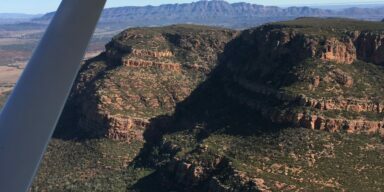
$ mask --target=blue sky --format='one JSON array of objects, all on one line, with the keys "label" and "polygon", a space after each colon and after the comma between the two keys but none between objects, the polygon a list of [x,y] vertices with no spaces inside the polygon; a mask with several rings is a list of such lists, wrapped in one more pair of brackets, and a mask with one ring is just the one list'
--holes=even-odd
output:
[{"label": "blue sky", "polygon": [[[0,0],[0,13],[33,13],[31,14],[40,13],[44,13],[52,11],[56,9],[61,1],[62,0]],[[278,5],[282,6],[295,5],[321,5],[326,4],[337,5],[346,3],[350,4],[369,3],[384,3],[384,1],[370,0],[308,0],[304,1],[305,3],[301,0],[226,0],[229,2],[238,2],[240,1],[266,5]],[[129,6],[134,5],[140,6],[145,5],[157,5],[167,3],[186,3],[193,2],[193,0],[108,0],[107,7]]]}]

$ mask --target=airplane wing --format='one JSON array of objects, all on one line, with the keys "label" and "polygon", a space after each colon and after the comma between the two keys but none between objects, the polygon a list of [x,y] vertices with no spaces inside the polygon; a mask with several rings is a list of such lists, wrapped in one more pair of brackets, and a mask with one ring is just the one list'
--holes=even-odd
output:
[{"label": "airplane wing", "polygon": [[12,192],[27,191],[32,182],[48,143],[52,135],[72,86],[79,69],[81,61],[106,1],[107,0],[63,0],[55,16],[51,22],[45,34],[17,83],[11,95],[3,109],[0,116],[0,192]]}]

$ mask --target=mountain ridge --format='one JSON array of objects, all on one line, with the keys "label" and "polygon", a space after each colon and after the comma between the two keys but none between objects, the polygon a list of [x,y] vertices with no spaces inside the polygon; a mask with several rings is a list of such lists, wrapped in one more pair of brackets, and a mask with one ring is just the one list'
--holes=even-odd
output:
[{"label": "mountain ridge", "polygon": [[334,18],[324,19],[306,17],[290,21],[273,23],[241,31],[212,27],[192,25],[175,25],[164,27],[130,28],[117,35],[106,46],[105,52],[83,64],[55,133],[55,138],[49,149],[32,191],[51,190],[112,191],[226,191],[349,191],[353,190],[383,191],[384,183],[382,175],[384,154],[384,105],[381,93],[384,89],[383,23]]},{"label": "mountain ridge", "polygon": [[43,14],[32,14],[16,13],[0,13],[0,18],[5,19],[28,19],[35,18],[43,16]]},{"label": "mountain ridge", "polygon": [[[374,20],[379,20],[384,17],[384,13],[383,9],[377,8],[354,8],[344,9],[339,11],[323,9],[313,8],[307,6],[301,7],[291,7],[283,8],[275,6],[266,6],[255,4],[242,2],[236,3],[229,3],[225,1],[197,1],[197,2],[177,4],[167,4],[156,6],[130,6],[105,9],[100,20],[101,23],[114,22],[120,22],[125,23],[129,26],[143,26],[143,23],[148,26],[155,25],[166,25],[183,23],[187,23],[222,26],[233,28],[244,28],[262,24],[267,22],[287,20],[305,16],[330,17],[344,17]],[[47,22],[54,16],[54,11],[34,20],[38,22]]]}]

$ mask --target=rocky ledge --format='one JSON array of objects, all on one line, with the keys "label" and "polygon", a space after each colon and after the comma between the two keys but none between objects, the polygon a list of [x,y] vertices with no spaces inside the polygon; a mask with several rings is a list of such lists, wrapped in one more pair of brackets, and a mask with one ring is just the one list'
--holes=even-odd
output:
[{"label": "rocky ledge", "polygon": [[112,41],[106,45],[106,51],[99,56],[86,62],[83,66],[77,79],[59,125],[58,133],[69,132],[68,127],[76,127],[77,135],[83,135],[87,137],[106,137],[125,141],[142,140],[144,131],[149,125],[150,119],[163,115],[172,114],[177,103],[183,101],[206,77],[209,72],[216,66],[219,54],[223,52],[225,45],[237,35],[236,31],[218,28],[188,25],[177,25],[160,28],[136,28],[127,30],[114,37]]},{"label": "rocky ledge", "polygon": [[[237,101],[258,110],[267,118],[275,122],[315,129],[334,131],[346,130],[352,133],[384,133],[384,104],[380,92],[384,90],[384,69],[382,68],[384,51],[384,26],[379,23],[362,22],[351,20],[345,20],[351,30],[338,26],[340,19],[325,19],[303,18],[298,20],[267,25],[257,28],[244,31],[235,41],[231,42],[224,53],[223,65],[227,75],[221,79],[228,85],[227,93]],[[310,22],[315,23],[321,23],[321,27],[309,25]]]},{"label": "rocky ledge", "polygon": [[[366,180],[364,187],[380,182],[380,176],[376,168],[382,167],[378,158],[383,152],[379,137],[349,135],[344,132],[353,133],[384,134],[384,95],[384,70],[382,59],[384,23],[348,20],[303,18],[293,21],[270,24],[238,33],[230,30],[197,26],[174,26],[158,28],[137,28],[124,31],[113,39],[106,47],[107,51],[83,64],[56,132],[56,136],[76,138],[103,137],[125,141],[145,140],[145,145],[132,166],[148,166],[157,170],[143,180],[156,181],[160,188],[169,191],[277,191],[333,190],[346,191],[355,189],[354,180]],[[348,181],[350,186],[345,186],[342,178],[350,178],[351,173],[361,176]],[[361,166],[373,168],[368,172],[364,172]],[[352,142],[348,138],[367,138]],[[342,167],[342,174],[333,171]],[[331,134],[324,131],[344,133]],[[363,154],[368,160],[359,158]]]},{"label": "rocky ledge", "polygon": [[384,82],[384,24],[377,22],[366,22],[351,20],[343,20],[344,27],[340,25],[340,19],[324,19],[303,18],[293,21],[269,24],[239,33],[231,30],[189,25],[183,25],[158,28],[137,28],[124,31],[106,45],[106,51],[99,56],[86,62],[82,68],[65,109],[59,128],[76,127],[79,132],[97,137],[105,137],[127,140],[142,139],[142,135],[152,118],[172,114],[177,104],[184,100],[203,82],[208,78],[208,74],[219,79],[227,95],[240,104],[257,110],[266,118],[275,123],[292,125],[315,129],[334,131],[347,130],[348,132],[383,133],[384,126],[383,115],[384,106],[382,93]]}]

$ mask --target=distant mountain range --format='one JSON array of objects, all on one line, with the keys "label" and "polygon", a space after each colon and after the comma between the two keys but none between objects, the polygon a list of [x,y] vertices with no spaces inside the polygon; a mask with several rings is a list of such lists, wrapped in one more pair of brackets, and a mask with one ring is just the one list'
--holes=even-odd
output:
[{"label": "distant mountain range", "polygon": [[29,19],[44,16],[41,14],[30,14],[14,13],[0,13],[0,18],[3,19]]},{"label": "distant mountain range", "polygon": [[12,13],[0,13],[0,24],[11,24],[15,23],[24,22],[28,21],[34,18],[37,18],[43,16],[42,14],[32,15],[34,14],[30,14]]},{"label": "distant mountain range", "polygon": [[[384,7],[372,8],[351,8],[340,10],[333,10],[305,7],[293,7],[283,8],[275,6],[266,6],[248,3],[230,3],[220,0],[213,0],[209,1],[205,0],[190,3],[178,4],[168,4],[157,6],[131,6],[105,9],[101,19],[101,23],[119,23],[128,26],[153,26],[186,23],[200,24],[221,26],[235,28],[244,28],[259,25],[268,22],[294,19],[294,18],[307,16],[322,17],[343,17],[368,20],[381,20],[384,16]],[[34,20],[36,22],[47,22],[54,16],[54,11]]]}]

